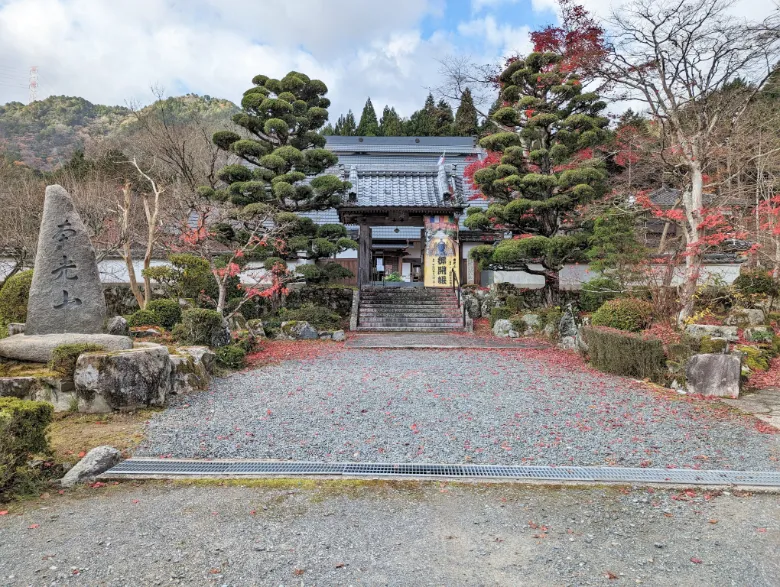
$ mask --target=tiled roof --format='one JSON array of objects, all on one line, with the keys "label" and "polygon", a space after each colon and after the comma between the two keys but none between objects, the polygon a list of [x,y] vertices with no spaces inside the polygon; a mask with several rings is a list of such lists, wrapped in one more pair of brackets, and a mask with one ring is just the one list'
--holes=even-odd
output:
[{"label": "tiled roof", "polygon": [[662,207],[671,207],[675,205],[681,196],[680,190],[668,187],[666,186],[653,191],[649,195],[650,200],[655,204]]},{"label": "tiled roof", "polygon": [[356,137],[328,136],[326,140],[326,148],[335,152],[372,153],[434,153],[439,155],[443,152],[453,154],[475,154],[481,151],[474,137]]},{"label": "tiled roof", "polygon": [[422,227],[416,227],[400,226],[396,227],[390,226],[384,226],[380,227],[371,227],[372,239],[391,240],[399,239],[397,240],[413,240],[420,239]]},{"label": "tiled roof", "polygon": [[[434,165],[403,165],[399,166],[379,165],[350,166],[349,176],[356,193],[356,201],[344,201],[347,206],[372,207],[450,207],[459,203],[460,191],[457,187],[457,177],[455,181],[456,189],[452,191],[452,185],[449,181],[449,173],[447,184],[449,190],[445,199],[445,192],[439,184],[439,167]],[[357,181],[353,180],[356,174]]]}]

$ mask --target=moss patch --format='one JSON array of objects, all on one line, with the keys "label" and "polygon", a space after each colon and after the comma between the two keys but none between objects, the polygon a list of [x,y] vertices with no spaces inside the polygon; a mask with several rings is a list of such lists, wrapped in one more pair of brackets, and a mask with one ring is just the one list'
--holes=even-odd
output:
[{"label": "moss patch", "polygon": [[0,364],[0,377],[60,377],[60,374],[50,369],[46,364],[40,363],[34,363],[10,361],[2,361]]},{"label": "moss patch", "polygon": [[110,445],[124,452],[130,451],[138,445],[144,437],[144,423],[156,412],[153,410],[142,410],[136,412],[101,414],[56,413],[49,428],[50,444],[58,462],[76,463],[79,459],[79,454],[101,445]]}]

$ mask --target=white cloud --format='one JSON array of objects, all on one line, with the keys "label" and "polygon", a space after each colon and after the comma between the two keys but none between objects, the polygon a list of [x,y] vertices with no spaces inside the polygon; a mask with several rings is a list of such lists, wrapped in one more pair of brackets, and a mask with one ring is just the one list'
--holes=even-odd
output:
[{"label": "white cloud", "polygon": [[530,30],[527,26],[516,27],[506,24],[499,24],[491,14],[481,18],[477,18],[460,24],[457,29],[461,35],[474,38],[482,38],[489,46],[499,50],[500,55],[507,56],[518,53],[522,54],[527,52],[531,49],[531,45],[529,36]]},{"label": "white cloud", "polygon": [[483,10],[488,9],[492,9],[497,7],[503,4],[515,4],[520,2],[520,0],[471,0],[471,8],[472,14],[477,14]]}]

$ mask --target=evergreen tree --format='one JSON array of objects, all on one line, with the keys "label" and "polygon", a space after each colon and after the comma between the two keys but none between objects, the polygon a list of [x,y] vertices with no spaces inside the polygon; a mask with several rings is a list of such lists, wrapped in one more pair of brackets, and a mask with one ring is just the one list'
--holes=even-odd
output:
[{"label": "evergreen tree", "polygon": [[380,123],[380,134],[383,136],[403,136],[403,124],[395,109],[385,105]]},{"label": "evergreen tree", "polygon": [[380,133],[379,125],[374,107],[369,96],[364,106],[356,132],[356,136],[378,136]]},{"label": "evergreen tree", "polygon": [[335,130],[332,124],[330,123],[329,123],[322,129],[321,134],[324,136],[331,136],[335,134],[336,134]]},{"label": "evergreen tree", "polygon": [[248,131],[250,139],[231,131],[219,131],[213,135],[213,141],[220,148],[235,155],[249,166],[238,164],[227,165],[219,171],[218,177],[228,185],[225,189],[202,188],[203,195],[224,201],[228,200],[244,209],[246,214],[273,211],[304,211],[328,208],[338,204],[349,184],[332,175],[321,175],[304,184],[306,177],[318,174],[337,163],[337,156],[324,148],[325,138],[317,131],[327,122],[329,101],[325,96],[328,87],[321,81],[311,79],[302,73],[291,72],[279,81],[260,74],[252,79],[254,86],[245,92],[241,103],[242,111],[233,117],[234,123]]},{"label": "evergreen tree", "polygon": [[343,122],[341,129],[340,136],[355,136],[357,127],[354,115],[351,110],[349,110]]},{"label": "evergreen tree", "polygon": [[458,136],[476,136],[479,132],[479,126],[477,112],[470,89],[466,88],[461,95],[460,104],[455,115],[454,134]]},{"label": "evergreen tree", "polygon": [[437,110],[433,96],[429,93],[426,99],[424,107],[420,110],[414,112],[406,123],[405,134],[408,136],[436,136],[437,126]]},{"label": "evergreen tree", "polygon": [[[558,273],[565,262],[583,260],[589,241],[589,231],[575,210],[607,192],[607,174],[600,159],[594,156],[593,149],[606,142],[608,119],[600,115],[606,105],[594,92],[583,92],[581,80],[562,63],[563,58],[557,54],[536,52],[509,64],[499,77],[502,99],[506,105],[493,113],[493,119],[507,129],[487,136],[480,141],[481,146],[499,156],[487,159],[484,167],[473,172],[473,179],[483,193],[493,202],[488,209],[469,208],[465,224],[470,229],[508,231],[519,238],[502,240],[495,246],[482,245],[472,249],[471,256],[487,269],[519,269],[534,274],[546,275],[548,301],[552,301]],[[543,272],[531,267],[531,263],[540,263],[544,268]]]},{"label": "evergreen tree", "polygon": [[343,130],[345,122],[345,118],[343,114],[339,116],[339,117],[335,125],[333,134],[337,136],[343,136]]},{"label": "evergreen tree", "polygon": [[454,134],[454,115],[451,105],[442,98],[436,105],[435,114],[436,123],[435,136],[450,136]]}]

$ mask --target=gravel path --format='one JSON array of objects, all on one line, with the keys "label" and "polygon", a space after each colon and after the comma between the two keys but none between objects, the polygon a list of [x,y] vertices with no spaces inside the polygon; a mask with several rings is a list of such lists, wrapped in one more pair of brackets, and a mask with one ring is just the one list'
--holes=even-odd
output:
[{"label": "gravel path", "polygon": [[582,365],[576,355],[554,350],[353,350],[282,363],[232,375],[214,382],[209,391],[176,398],[168,409],[149,421],[147,441],[141,445],[136,455],[211,458],[264,458],[325,461],[480,463],[556,465],[670,466],[712,469],[779,470],[780,435],[763,432],[755,419],[712,401],[698,400],[660,391],[628,379],[594,372]]},{"label": "gravel path", "polygon": [[513,485],[464,485],[389,483],[353,485],[342,481],[310,488],[302,480],[286,487],[124,485],[79,490],[86,498],[59,495],[0,516],[0,585],[214,585],[236,587],[266,585],[405,585],[610,586],[618,585],[772,587],[780,576],[780,502],[777,495],[738,496],[623,488],[554,488]]}]

